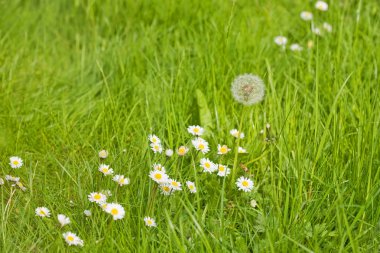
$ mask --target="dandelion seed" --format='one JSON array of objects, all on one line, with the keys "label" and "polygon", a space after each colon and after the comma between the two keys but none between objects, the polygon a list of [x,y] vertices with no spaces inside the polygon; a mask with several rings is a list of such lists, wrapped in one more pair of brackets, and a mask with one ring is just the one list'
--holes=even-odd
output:
[{"label": "dandelion seed", "polygon": [[175,180],[171,179],[169,179],[168,183],[170,186],[172,190],[176,191],[180,191],[182,190],[181,185],[181,183]]},{"label": "dandelion seed", "polygon": [[200,165],[203,169],[203,173],[204,172],[212,173],[217,170],[217,165],[211,161],[207,158],[202,158],[200,161]]},{"label": "dandelion seed", "polygon": [[164,167],[160,164],[156,163],[158,164],[154,163],[156,164],[153,164],[152,168],[155,170],[162,171],[164,173],[166,173],[166,171]]},{"label": "dandelion seed", "polygon": [[169,184],[165,183],[166,184],[161,184],[160,187],[161,193],[164,195],[170,195],[172,193],[172,189]]},{"label": "dandelion seed", "polygon": [[298,51],[298,52],[303,50],[303,49],[299,44],[295,43],[290,45],[290,50],[293,51]]},{"label": "dandelion seed", "polygon": [[149,141],[154,144],[160,144],[161,142],[161,140],[155,135],[152,134],[148,136]]},{"label": "dandelion seed", "polygon": [[44,207],[37,207],[35,211],[36,216],[45,217],[50,217],[50,210],[48,208]]},{"label": "dandelion seed", "polygon": [[15,177],[10,175],[6,175],[5,178],[7,181],[17,182],[21,179],[19,177]]},{"label": "dandelion seed", "polygon": [[252,190],[254,185],[253,186],[253,181],[249,179],[242,176],[243,177],[238,178],[237,182],[236,183],[236,184],[240,191],[241,190],[247,192],[253,191]]},{"label": "dandelion seed", "polygon": [[165,172],[157,170],[153,170],[152,172],[151,170],[149,177],[155,181],[156,182],[160,184],[162,184],[168,182],[169,177],[168,176]]},{"label": "dandelion seed", "polygon": [[195,182],[187,181],[186,184],[191,193],[196,193],[197,189],[196,191],[196,187],[194,183]]},{"label": "dandelion seed", "polygon": [[199,137],[197,138],[193,140],[192,139],[192,143],[196,150],[200,151],[204,154],[208,153],[210,151],[208,142],[205,140]]},{"label": "dandelion seed", "polygon": [[113,181],[117,182],[120,185],[118,186],[128,185],[130,183],[130,179],[129,178],[125,178],[125,176],[123,175],[116,175],[113,177]]},{"label": "dandelion seed", "polygon": [[160,143],[151,143],[150,145],[153,152],[156,153],[162,153],[163,149]]},{"label": "dandelion seed", "polygon": [[102,193],[97,192],[93,192],[88,195],[88,198],[90,202],[95,202],[99,204],[105,203],[107,199],[107,196]]},{"label": "dandelion seed", "polygon": [[287,38],[283,36],[278,36],[276,37],[275,37],[274,41],[277,45],[281,46],[285,46],[287,43]]},{"label": "dandelion seed", "polygon": [[315,5],[315,8],[321,11],[327,11],[328,9],[328,4],[326,2],[322,1],[317,1]]},{"label": "dandelion seed", "polygon": [[238,153],[244,154],[242,153],[247,153],[246,149],[245,149],[242,147],[238,147]]},{"label": "dandelion seed", "polygon": [[325,22],[323,23],[323,27],[327,32],[331,33],[332,31],[332,27],[329,23]]},{"label": "dandelion seed", "polygon": [[249,74],[245,74],[237,77],[233,82],[231,86],[231,90],[232,94],[236,101],[245,105],[249,106],[257,103],[263,100],[265,93],[265,88],[264,83],[261,78],[257,76]]},{"label": "dandelion seed", "polygon": [[71,221],[70,221],[69,217],[68,217],[63,214],[58,214],[58,218],[57,216],[59,222],[61,225],[61,227],[66,226],[64,225],[70,224]]},{"label": "dandelion seed", "polygon": [[108,157],[108,152],[105,150],[101,150],[98,154],[100,158],[104,159]]},{"label": "dandelion seed", "polygon": [[17,181],[16,184],[22,191],[26,191],[28,189],[25,187],[24,186],[21,182]]},{"label": "dandelion seed", "polygon": [[231,149],[228,148],[227,145],[222,145],[218,144],[217,148],[218,152],[217,154],[222,155],[227,154]]},{"label": "dandelion seed", "polygon": [[243,132],[240,132],[236,129],[232,129],[231,131],[230,129],[230,134],[236,138],[238,138],[243,139],[245,136]]},{"label": "dandelion seed", "polygon": [[85,216],[90,217],[92,214],[90,210],[84,210],[84,212],[83,212]]},{"label": "dandelion seed", "polygon": [[125,215],[125,211],[123,207],[119,204],[115,203],[110,203],[106,205],[105,211],[108,213],[112,215],[114,220],[122,219]]},{"label": "dandelion seed", "polygon": [[218,167],[218,171],[217,175],[221,177],[225,177],[230,174],[231,171],[230,170],[227,166],[219,164]]},{"label": "dandelion seed", "polygon": [[110,175],[112,175],[114,171],[112,170],[114,169],[110,168],[110,165],[100,164],[102,165],[100,165],[98,170],[104,174],[105,176]]},{"label": "dandelion seed", "polygon": [[84,246],[84,242],[74,233],[70,232],[67,232],[62,234],[64,239],[65,239],[66,243],[70,246],[79,246],[83,247]]},{"label": "dandelion seed", "polygon": [[166,149],[165,152],[166,156],[171,157],[173,154],[174,153],[172,149]]},{"label": "dandelion seed", "polygon": [[183,156],[190,150],[185,146],[180,146],[177,151],[178,155]]},{"label": "dandelion seed", "polygon": [[313,19],[313,14],[310,12],[306,11],[302,11],[300,14],[301,19],[305,21],[309,21]]},{"label": "dandelion seed", "polygon": [[150,217],[144,217],[144,221],[146,226],[151,227],[156,227],[157,225],[154,219]]},{"label": "dandelion seed", "polygon": [[19,157],[18,157],[12,156],[14,157],[10,157],[10,163],[9,163],[11,167],[15,169],[17,168],[21,168],[23,165],[23,160]]},{"label": "dandelion seed", "polygon": [[193,135],[197,136],[201,136],[204,132],[204,129],[201,127],[197,125],[195,126],[189,126],[187,130],[189,130],[187,131]]}]

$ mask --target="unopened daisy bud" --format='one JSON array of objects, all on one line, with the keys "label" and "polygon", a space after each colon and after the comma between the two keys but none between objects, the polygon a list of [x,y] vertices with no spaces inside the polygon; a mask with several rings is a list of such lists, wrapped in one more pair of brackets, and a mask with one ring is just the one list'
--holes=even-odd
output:
[{"label": "unopened daisy bud", "polygon": [[92,215],[91,211],[89,210],[84,210],[83,214],[84,212],[84,216],[85,215],[88,217]]},{"label": "unopened daisy bud", "polygon": [[315,8],[321,11],[327,11],[328,9],[328,4],[326,2],[322,1],[317,1],[315,5]]},{"label": "unopened daisy bud", "polygon": [[323,27],[327,32],[331,33],[332,31],[332,27],[329,23],[325,22],[323,23]]},{"label": "unopened daisy bud", "polygon": [[180,156],[184,156],[189,150],[186,146],[180,146],[177,151],[177,154]]},{"label": "unopened daisy bud", "polygon": [[44,207],[37,207],[35,211],[36,215],[36,216],[45,217],[50,217],[50,210],[48,208]]},{"label": "unopened daisy bud", "polygon": [[100,158],[104,159],[108,157],[108,152],[105,150],[101,150],[98,154]]},{"label": "unopened daisy bud", "polygon": [[173,150],[171,149],[166,149],[165,152],[166,156],[171,157],[173,154]]},{"label": "unopened daisy bud", "polygon": [[69,217],[66,216],[62,214],[58,214],[58,218],[57,216],[59,222],[61,225],[61,227],[66,226],[64,225],[70,224],[71,221],[70,221]]},{"label": "unopened daisy bud", "polygon": [[151,227],[156,227],[157,225],[154,219],[150,217],[144,217],[144,221],[146,226]]},{"label": "unopened daisy bud", "polygon": [[231,90],[232,94],[236,101],[245,105],[249,106],[257,103],[263,100],[265,93],[265,88],[263,80],[257,76],[250,74],[243,74],[245,75],[238,76],[233,82],[231,86]]},{"label": "unopened daisy bud", "polygon": [[312,13],[307,11],[304,11],[300,13],[300,15],[301,19],[305,21],[309,21],[313,19],[313,15]]},{"label": "unopened daisy bud", "polygon": [[187,180],[186,184],[191,193],[196,193],[197,190],[196,189],[194,182],[188,181]]},{"label": "unopened daisy bud", "polygon": [[83,247],[84,245],[84,244],[83,240],[78,237],[75,233],[70,232],[66,232],[62,234],[62,235],[66,242],[69,246],[79,246]]},{"label": "unopened daisy bud", "polygon": [[250,202],[250,204],[252,208],[256,208],[257,207],[257,203],[256,200],[252,199]]},{"label": "unopened daisy bud", "polygon": [[13,156],[15,157],[10,157],[10,163],[9,163],[11,167],[15,169],[17,168],[21,168],[23,164],[23,160],[19,157],[17,157]]}]

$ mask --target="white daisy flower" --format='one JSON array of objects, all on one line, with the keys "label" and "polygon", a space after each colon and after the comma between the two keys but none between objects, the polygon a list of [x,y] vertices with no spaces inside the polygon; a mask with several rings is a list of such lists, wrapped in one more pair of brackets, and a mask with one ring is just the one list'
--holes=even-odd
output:
[{"label": "white daisy flower", "polygon": [[161,142],[161,140],[155,135],[152,134],[148,136],[149,140],[152,144],[160,144]]},{"label": "white daisy flower", "polygon": [[166,173],[166,169],[160,164],[156,163],[158,164],[154,163],[156,164],[152,164],[154,165],[152,166],[154,170],[158,170],[163,172]]},{"label": "white daisy flower", "polygon": [[305,21],[309,21],[313,19],[313,14],[310,12],[306,11],[302,11],[300,14],[301,19]]},{"label": "white daisy flower", "polygon": [[17,181],[16,184],[22,191],[26,191],[28,189],[19,181]]},{"label": "white daisy flower", "polygon": [[328,4],[326,2],[322,1],[317,1],[315,5],[315,8],[321,11],[327,11],[328,9]]},{"label": "white daisy flower", "polygon": [[332,31],[332,27],[329,23],[325,22],[323,23],[323,27],[327,32],[331,33]]},{"label": "white daisy flower", "polygon": [[68,217],[63,214],[58,214],[58,220],[61,225],[61,227],[65,226],[66,225],[71,223],[69,222],[71,222],[69,217]]},{"label": "white daisy flower", "polygon": [[177,151],[178,155],[183,156],[190,150],[185,146],[180,146]]},{"label": "white daisy flower", "polygon": [[287,38],[283,36],[278,36],[276,37],[275,37],[274,41],[277,45],[281,46],[285,46],[287,42]]},{"label": "white daisy flower", "polygon": [[244,133],[240,132],[236,129],[232,129],[231,131],[230,129],[230,134],[236,138],[244,139],[243,138],[245,137]]},{"label": "white daisy flower", "polygon": [[97,192],[93,192],[88,195],[88,198],[90,202],[95,202],[99,204],[104,203],[106,202],[107,198],[107,196],[102,193]]},{"label": "white daisy flower", "polygon": [[83,214],[84,212],[84,216],[85,215],[88,217],[92,215],[91,211],[89,210],[84,210]]},{"label": "white daisy flower", "polygon": [[156,182],[160,184],[167,183],[169,178],[167,174],[165,172],[157,170],[153,170],[152,172],[151,170],[149,177],[153,179]]},{"label": "white daisy flower", "polygon": [[217,170],[217,165],[211,161],[207,158],[202,158],[200,161],[200,165],[203,169],[203,173],[204,172],[212,173]]},{"label": "white daisy flower", "polygon": [[187,181],[186,184],[191,193],[196,193],[197,189],[196,191],[196,187],[194,183],[195,182]]},{"label": "white daisy flower", "polygon": [[105,150],[101,150],[98,154],[100,158],[104,159],[108,157],[108,152]]},{"label": "white daisy flower", "polygon": [[172,149],[166,149],[165,151],[165,155],[169,157],[171,157],[173,154],[174,153]]},{"label": "white daisy flower", "polygon": [[293,51],[302,51],[303,49],[299,44],[295,43],[290,45],[290,50]]},{"label": "white daisy flower", "polygon": [[18,168],[22,167],[23,163],[23,160],[21,158],[13,156],[14,157],[10,157],[10,163],[9,163],[11,167],[15,169]]},{"label": "white daisy flower", "polygon": [[231,149],[228,148],[227,145],[222,145],[218,144],[217,148],[218,152],[217,154],[222,155],[227,154]]},{"label": "white daisy flower", "polygon": [[119,204],[115,203],[110,203],[106,205],[105,211],[108,213],[112,215],[114,220],[122,219],[125,215],[125,211],[123,207]]},{"label": "white daisy flower", "polygon": [[151,143],[150,146],[153,152],[156,153],[162,153],[163,149],[160,143]]},{"label": "white daisy flower", "polygon": [[62,234],[64,239],[65,239],[66,243],[70,246],[79,246],[83,247],[84,243],[75,233],[70,232],[66,232]]},{"label": "white daisy flower", "polygon": [[144,221],[146,226],[151,227],[156,227],[157,225],[154,219],[150,217],[144,217]]},{"label": "white daisy flower", "polygon": [[110,175],[112,175],[114,171],[112,170],[114,169],[110,168],[110,165],[100,164],[102,165],[100,165],[98,170],[104,174],[105,176]]},{"label": "white daisy flower", "polygon": [[6,175],[5,178],[7,181],[17,182],[21,179],[19,177],[15,177],[10,175]]},{"label": "white daisy flower", "polygon": [[104,211],[106,212],[106,209],[108,205],[109,204],[105,202],[103,203],[98,203],[99,207]]},{"label": "white daisy flower", "polygon": [[227,166],[219,164],[218,167],[218,171],[217,175],[221,177],[224,177],[230,174],[231,171],[230,170]]},{"label": "white daisy flower", "polygon": [[312,31],[313,33],[319,36],[323,35],[322,34],[322,32],[320,28],[314,27],[313,26]]},{"label": "white daisy flower", "polygon": [[37,207],[35,211],[36,215],[36,216],[45,217],[50,217],[50,210],[48,208],[44,207]]},{"label": "white daisy flower", "polygon": [[253,181],[249,179],[244,177],[243,175],[242,177],[238,178],[237,182],[236,183],[236,184],[240,191],[241,190],[246,192],[250,192],[253,189],[254,185],[253,186]]},{"label": "white daisy flower", "polygon": [[238,147],[238,153],[247,153],[246,149],[245,149],[242,147]]},{"label": "white daisy flower", "polygon": [[181,185],[181,183],[175,180],[171,179],[169,179],[168,183],[170,186],[172,190],[176,191],[176,190],[180,191],[182,190]]},{"label": "white daisy flower", "polygon": [[197,138],[193,140],[192,139],[192,143],[196,150],[200,151],[204,154],[205,154],[210,151],[208,142],[205,140],[199,137]]},{"label": "white daisy flower", "polygon": [[125,177],[124,175],[116,175],[113,177],[113,181],[117,182],[120,185],[118,186],[128,185],[130,183],[130,179]]},{"label": "white daisy flower", "polygon": [[0,185],[4,185],[4,181],[1,177],[0,180]]},{"label": "white daisy flower", "polygon": [[160,185],[161,193],[164,195],[170,195],[172,193],[172,189],[168,183],[165,183]]},{"label": "white daisy flower", "polygon": [[197,136],[201,136],[204,132],[204,129],[201,127],[197,125],[195,126],[189,126],[187,130],[189,130],[187,131],[193,135]]}]

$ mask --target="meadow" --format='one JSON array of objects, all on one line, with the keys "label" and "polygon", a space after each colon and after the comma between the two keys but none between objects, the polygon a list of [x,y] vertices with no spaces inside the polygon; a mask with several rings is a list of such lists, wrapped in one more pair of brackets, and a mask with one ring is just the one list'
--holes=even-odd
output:
[{"label": "meadow", "polygon": [[[292,0],[161,1],[87,0],[14,0],[0,2],[0,183],[0,252],[380,252],[380,86],[378,74],[379,61],[380,7],[377,0],[327,1],[328,9],[316,8],[316,1]],[[266,87],[263,101],[247,106],[235,101],[230,86],[238,76],[248,73],[261,77]],[[164,166],[168,175],[182,184],[182,188],[163,194],[161,186],[149,177],[155,163]],[[88,199],[93,192],[108,194],[107,202],[120,204],[126,213],[119,219]],[[211,151],[204,154],[193,147],[194,136],[188,131],[189,126],[199,126],[205,129],[203,136]],[[224,176],[205,172],[199,164],[202,157],[227,166],[231,173]],[[235,182],[241,176],[253,181],[253,189],[242,191]],[[64,234],[69,231],[81,238],[83,245],[69,245]],[[162,152],[153,152],[149,135],[156,135],[161,141]],[[110,165],[115,174],[108,176],[98,170],[102,164]],[[20,157],[24,164],[19,168],[12,168],[10,157]],[[63,227],[57,219],[58,214],[65,214],[71,222]],[[218,143],[232,149],[224,155],[217,154]],[[112,179],[117,174],[129,178],[122,186]],[[234,128],[245,134],[243,139],[236,138],[229,133]],[[313,13],[312,21],[299,16],[304,10]],[[143,217],[153,217],[156,226],[149,226]],[[187,181],[195,182],[196,193],[187,188]],[[187,146],[186,155],[178,155],[179,146]],[[241,145],[248,153],[237,153]]]}]

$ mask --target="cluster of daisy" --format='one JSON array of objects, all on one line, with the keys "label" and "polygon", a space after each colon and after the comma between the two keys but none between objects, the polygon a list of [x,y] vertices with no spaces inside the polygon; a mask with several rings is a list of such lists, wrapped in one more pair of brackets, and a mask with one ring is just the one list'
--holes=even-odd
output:
[{"label": "cluster of daisy", "polygon": [[[130,183],[130,179],[124,176],[125,175],[114,175],[112,179],[115,182],[120,186],[128,185]],[[114,171],[111,167],[110,169],[110,165],[104,164],[100,164],[99,168],[97,169],[105,176],[112,176],[114,173]],[[99,158],[104,159],[106,159],[108,156],[108,152],[105,150],[103,150],[99,152]]]},{"label": "cluster of daisy", "polygon": [[[312,12],[308,11],[302,11],[300,14],[300,18],[305,21],[310,22],[311,22],[311,32],[317,35],[318,36],[322,36],[325,32],[330,33],[332,32],[332,27],[329,23],[325,22],[324,22],[320,25],[317,26],[313,21],[314,20],[314,16]],[[282,36],[278,36],[274,38],[274,42],[278,45],[285,49],[288,40],[286,37]],[[318,11],[325,12],[328,10],[328,5],[326,2],[322,1],[318,1],[315,3],[315,7]],[[299,44],[298,43],[294,43],[289,46],[290,51],[302,51],[303,47]],[[314,41],[310,40],[307,42],[307,46],[309,49],[313,47],[313,42]]]},{"label": "cluster of daisy", "polygon": [[[69,231],[62,233],[62,235],[67,244],[71,246],[79,246],[83,247],[84,243],[82,239],[74,233]],[[51,213],[49,209],[46,207],[37,207],[35,210],[35,215],[43,218],[47,218],[51,217]],[[71,223],[71,222],[70,218],[63,214],[57,214],[57,219],[62,228],[63,227]]]},{"label": "cluster of daisy", "polygon": [[[161,164],[154,164],[152,169],[149,174],[149,177],[158,184],[163,195],[169,195],[177,191],[182,191],[181,182],[170,178],[165,169]],[[187,131],[195,137],[191,141],[192,146],[199,154],[206,155],[211,151],[209,143],[201,137],[205,131],[200,125],[188,126]],[[226,165],[211,161],[210,158],[202,157],[199,161],[199,165],[202,169],[203,172],[211,174],[215,172],[220,177],[226,177],[231,173],[231,169]],[[242,177],[237,180],[236,184],[239,190],[250,191],[253,189],[253,181],[247,178]],[[218,144],[215,151],[216,154],[219,158],[231,152],[231,148],[224,144]],[[149,135],[148,139],[151,143],[151,147],[154,153],[157,153],[154,145],[159,144],[161,149],[163,149],[160,139],[155,135]],[[191,147],[184,145],[178,148],[177,152],[178,156],[183,156],[187,154]],[[230,134],[237,139],[243,139],[246,135],[236,129],[231,129]],[[191,193],[196,193],[196,187],[193,181],[186,181],[186,185]],[[240,146],[236,149],[238,153],[247,153],[246,149]]]},{"label": "cluster of daisy", "polygon": [[[0,185],[4,185],[6,180],[7,181],[10,182],[12,187],[16,186],[23,191],[25,191],[28,189],[21,183],[20,178],[21,177],[17,177],[10,175],[5,175],[5,182],[3,178],[0,178]],[[23,160],[19,157],[13,156],[8,160],[10,160],[9,164],[12,169],[18,169],[22,167],[23,165]]]}]

